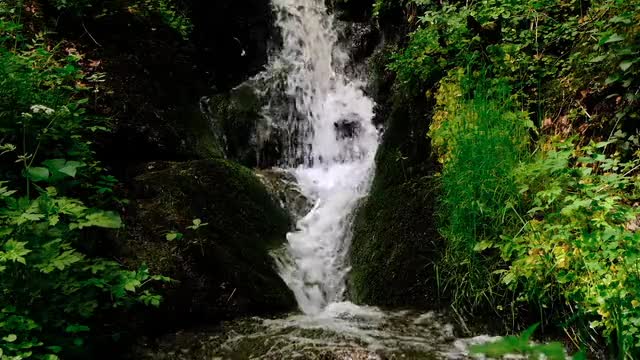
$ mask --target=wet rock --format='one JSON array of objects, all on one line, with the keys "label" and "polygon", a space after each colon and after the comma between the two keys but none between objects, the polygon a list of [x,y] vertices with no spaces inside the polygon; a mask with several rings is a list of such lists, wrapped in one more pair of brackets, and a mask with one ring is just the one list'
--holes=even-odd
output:
[{"label": "wet rock", "polygon": [[337,137],[341,139],[348,138],[353,138],[357,136],[361,129],[361,126],[359,121],[348,119],[344,119],[334,123],[334,127],[336,132]]},{"label": "wet rock", "polygon": [[221,144],[225,157],[250,167],[269,167],[275,165],[280,159],[281,146],[278,141],[279,137],[277,133],[278,129],[274,128],[262,114],[263,101],[254,89],[253,84],[249,81],[233,89],[227,93],[218,94],[201,100],[201,108],[215,134],[217,141]]},{"label": "wet rock", "polygon": [[351,0],[347,1],[343,0],[327,0],[327,4],[335,13],[337,18],[344,21],[357,22],[364,22],[371,19],[373,11],[374,0]]},{"label": "wet rock", "polygon": [[[210,323],[240,315],[277,313],[295,308],[295,301],[290,291],[274,270],[275,266],[268,252],[282,245],[289,227],[289,219],[286,213],[271,197],[262,184],[250,170],[222,159],[184,162],[154,162],[144,165],[144,172],[133,180],[134,193],[127,216],[127,240],[123,243],[120,255],[128,265],[134,267],[146,262],[152,272],[169,276],[178,281],[159,289],[166,299],[158,312],[143,314],[139,319],[145,327],[156,331],[201,323]],[[194,227],[194,219],[200,219],[199,226]],[[166,237],[177,232],[182,235]]]},{"label": "wet rock", "polygon": [[276,168],[257,171],[257,174],[272,195],[284,208],[288,209],[293,221],[297,221],[308,213],[313,208],[313,203],[303,195],[298,186],[294,175],[287,171]]},{"label": "wet rock", "polygon": [[[428,115],[433,104],[425,100],[423,93],[417,95],[384,91],[392,89],[380,83],[376,100],[378,104],[376,116],[380,122],[384,121],[385,132],[376,157],[376,171],[370,193],[356,213],[350,257],[352,268],[349,281],[351,296],[356,302],[384,306],[417,306],[427,309],[437,308],[439,303],[435,264],[441,255],[439,250],[444,247],[434,219],[437,198],[435,192],[437,185],[433,177],[437,167],[432,155],[429,139],[425,135],[428,130]],[[379,74],[380,81],[385,81],[384,74]]]},{"label": "wet rock", "polygon": [[242,82],[249,76],[260,72],[266,63],[272,39],[277,37],[277,30],[274,25],[274,17],[270,0],[184,0],[191,11],[190,17],[194,25],[194,31],[193,38],[199,49],[199,61],[209,64],[211,71],[210,76],[219,90],[226,90]]},{"label": "wet rock", "polygon": [[417,325],[412,321],[419,314],[407,311],[381,313],[378,309],[360,310],[378,312],[378,316],[369,317],[365,315],[352,317],[347,314],[332,316],[325,314],[319,317],[300,315],[291,315],[285,318],[271,319],[252,318],[230,321],[215,329],[179,332],[161,337],[152,342],[140,343],[130,358],[149,360],[169,359],[175,360],[226,359],[234,360],[255,359],[275,360],[288,359],[315,360],[379,360],[404,359],[408,360],[447,359],[468,359],[468,341],[451,336],[446,316],[442,314],[432,314],[428,323]]},{"label": "wet rock", "polygon": [[186,160],[219,156],[221,151],[206,120],[199,115],[198,99],[213,92],[223,93],[262,70],[267,61],[270,38],[278,37],[269,0],[181,0],[176,3],[193,22],[193,30],[187,39],[162,21],[161,17],[140,17],[114,1],[113,10],[93,16],[79,17],[69,13],[61,13],[53,6],[44,6],[59,38],[76,45],[96,72],[109,74],[100,81],[99,92],[92,101],[98,113],[110,118],[113,132],[99,137],[97,148],[98,156],[119,177],[124,177],[130,165],[157,160]]},{"label": "wet rock", "polygon": [[373,23],[369,22],[362,23],[354,22],[342,22],[339,28],[340,42],[348,52],[353,62],[357,64],[361,62],[372,54],[380,42],[381,39],[379,31]]}]

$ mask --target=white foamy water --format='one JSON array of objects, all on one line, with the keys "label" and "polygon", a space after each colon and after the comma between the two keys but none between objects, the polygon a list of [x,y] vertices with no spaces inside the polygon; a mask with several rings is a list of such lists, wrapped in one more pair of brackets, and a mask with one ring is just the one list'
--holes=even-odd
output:
[{"label": "white foamy water", "polygon": [[277,259],[280,274],[294,293],[302,312],[309,314],[317,314],[330,303],[342,300],[345,289],[345,277],[349,269],[346,260],[351,234],[352,214],[359,200],[367,194],[374,166],[374,158],[378,145],[378,132],[372,123],[374,102],[361,91],[363,83],[347,77],[343,71],[348,56],[337,44],[337,37],[332,25],[332,19],[327,13],[323,0],[273,0],[278,25],[282,31],[283,46],[279,55],[271,61],[270,71],[284,71],[286,75],[284,91],[289,101],[287,113],[272,115],[269,106],[265,110],[267,117],[279,123],[285,137],[283,141],[287,146],[284,162],[297,179],[302,193],[314,203],[313,209],[297,223],[297,230],[287,234],[288,250],[286,255]]}]

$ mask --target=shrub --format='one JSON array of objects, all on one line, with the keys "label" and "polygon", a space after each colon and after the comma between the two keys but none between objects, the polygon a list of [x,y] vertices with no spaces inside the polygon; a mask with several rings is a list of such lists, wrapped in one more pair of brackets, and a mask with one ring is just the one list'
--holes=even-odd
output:
[{"label": "shrub", "polygon": [[591,143],[584,146],[577,145],[575,139],[560,141],[556,139],[547,151],[540,151],[535,160],[520,167],[516,172],[521,192],[531,207],[523,217],[527,222],[521,231],[501,245],[502,258],[512,264],[504,274],[504,282],[515,288],[522,288],[527,300],[547,305],[561,298],[575,308],[584,317],[591,319],[590,327],[604,330],[605,335],[617,340],[617,346],[622,356],[634,359],[640,349],[640,303],[636,297],[640,292],[640,234],[637,230],[640,210],[635,203],[640,195],[636,188],[638,178],[635,172],[640,166],[640,159],[635,157],[629,161],[622,161],[618,153],[608,154],[604,151],[613,144],[609,142]]},{"label": "shrub", "polygon": [[95,242],[82,231],[90,227],[116,229],[121,227],[120,216],[115,212],[98,208],[97,204],[108,205],[118,201],[110,196],[114,178],[107,175],[91,150],[92,136],[106,130],[105,119],[90,115],[86,108],[92,88],[91,78],[82,71],[77,61],[82,57],[73,49],[61,50],[59,46],[51,46],[41,34],[27,42],[15,13],[0,3],[0,153],[3,160],[0,166],[0,234],[0,333],[0,356],[4,359],[56,359],[60,355],[85,351],[95,318],[108,308],[129,306],[137,302],[158,306],[160,297],[144,289],[151,280],[167,281],[163,276],[151,276],[145,267],[132,271],[122,268],[118,263],[90,256],[82,251]]}]

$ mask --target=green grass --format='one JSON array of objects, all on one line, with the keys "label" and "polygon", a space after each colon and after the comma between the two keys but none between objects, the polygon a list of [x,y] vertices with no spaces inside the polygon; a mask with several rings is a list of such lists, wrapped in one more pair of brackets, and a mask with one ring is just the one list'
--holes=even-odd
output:
[{"label": "green grass", "polygon": [[[515,102],[510,97],[511,91],[507,85],[481,80],[462,85],[458,79],[453,87],[445,85],[440,89],[450,92],[439,99],[440,106],[430,133],[435,144],[440,144],[443,166],[440,178],[441,188],[439,219],[441,232],[447,241],[439,272],[447,275],[441,281],[442,292],[451,292],[454,307],[469,310],[486,304],[494,307],[503,302],[495,298],[506,296],[500,291],[499,278],[491,273],[501,267],[499,258],[490,252],[488,256],[482,251],[500,242],[500,236],[506,229],[514,229],[522,225],[514,209],[519,204],[519,195],[513,172],[528,153],[528,117],[518,109]],[[446,110],[444,102],[449,102]]]}]

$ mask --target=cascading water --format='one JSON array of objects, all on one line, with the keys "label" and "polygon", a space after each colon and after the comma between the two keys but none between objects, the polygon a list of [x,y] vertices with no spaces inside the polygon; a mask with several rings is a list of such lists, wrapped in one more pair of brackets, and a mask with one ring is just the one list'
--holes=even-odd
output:
[{"label": "cascading water", "polygon": [[263,110],[266,123],[256,137],[258,143],[275,136],[284,149],[283,167],[295,176],[300,190],[314,205],[297,223],[297,229],[287,235],[288,241],[287,252],[274,254],[281,276],[293,291],[303,314],[296,313],[277,319],[246,318],[226,323],[222,332],[180,332],[162,339],[155,350],[147,349],[141,358],[187,360],[211,358],[220,359],[416,359],[468,359],[468,344],[492,340],[488,337],[456,339],[446,317],[432,312],[422,314],[409,311],[383,311],[374,307],[360,306],[344,301],[345,279],[349,269],[346,259],[351,239],[352,214],[361,198],[368,193],[374,167],[374,158],[379,142],[379,133],[372,123],[374,102],[361,91],[363,83],[348,77],[344,71],[348,56],[338,45],[331,17],[327,15],[323,0],[272,0],[283,39],[282,51],[271,60],[267,70],[252,80],[252,84],[260,94],[270,100]]},{"label": "cascading water", "polygon": [[[286,118],[281,120],[287,146],[284,162],[291,167],[303,194],[315,204],[310,212],[297,223],[297,230],[288,234],[288,254],[277,258],[280,274],[296,296],[299,306],[305,313],[316,314],[330,303],[341,300],[345,289],[345,277],[348,271],[346,260],[350,239],[351,215],[359,200],[367,194],[374,165],[374,158],[378,145],[378,132],[372,123],[374,102],[362,92],[362,82],[350,79],[343,73],[348,56],[337,44],[337,36],[333,28],[332,19],[327,13],[323,0],[273,0],[277,16],[277,24],[282,30],[283,46],[279,56],[272,61],[272,69],[286,69],[285,94],[290,100]],[[267,115],[273,107],[265,107]]]}]

